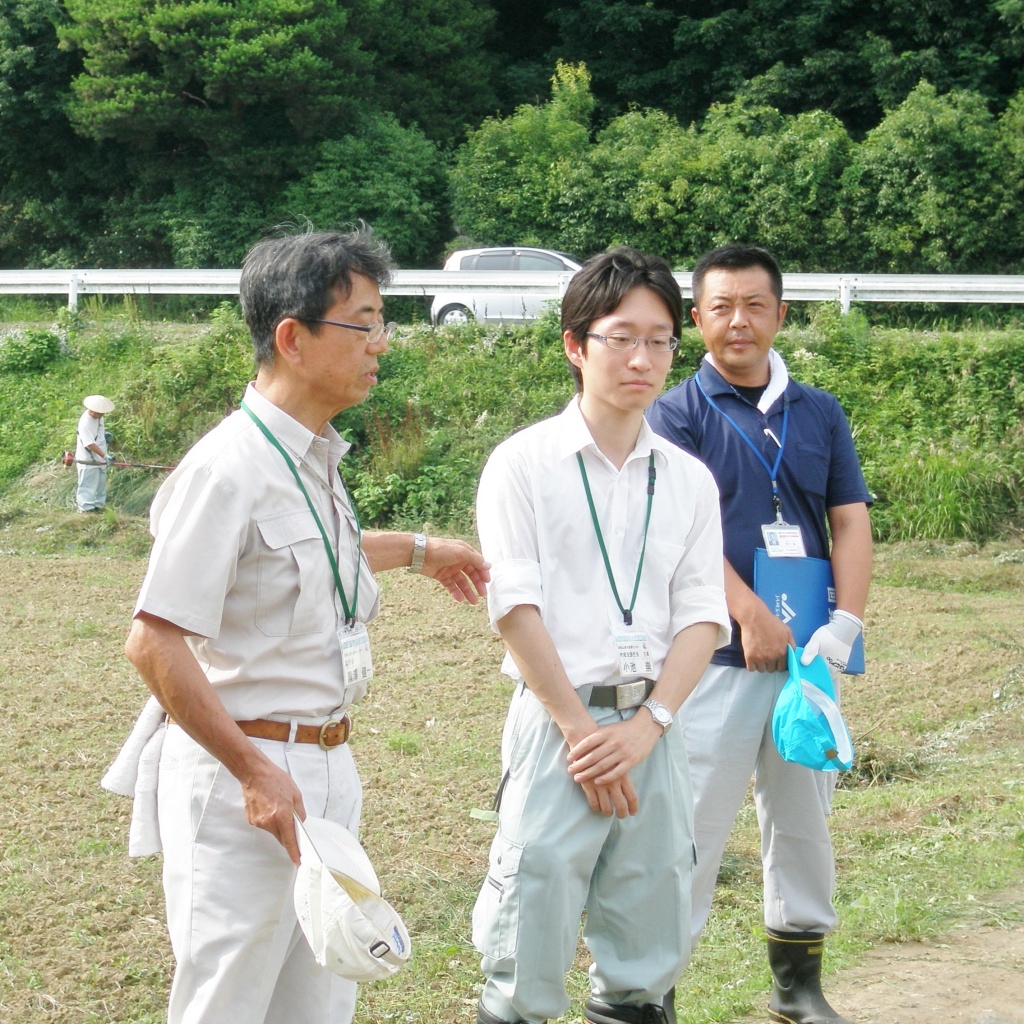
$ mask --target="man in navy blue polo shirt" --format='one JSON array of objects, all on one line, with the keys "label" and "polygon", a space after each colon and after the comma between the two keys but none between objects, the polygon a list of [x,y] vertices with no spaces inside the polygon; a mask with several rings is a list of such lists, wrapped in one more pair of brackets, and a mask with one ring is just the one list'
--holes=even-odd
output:
[{"label": "man in navy blue polo shirt", "polygon": [[844,413],[832,394],[793,381],[772,343],[786,316],[780,268],[767,250],[731,244],[702,255],[692,272],[693,318],[708,349],[698,372],[657,399],[647,414],[654,429],[707,463],[721,491],[727,600],[733,623],[733,643],[717,651],[699,685],[679,712],[693,779],[698,864],[693,878],[693,938],[695,943],[706,922],[725,845],[752,776],[761,835],[768,955],[774,981],[768,1016],[780,1024],[848,1024],[826,1001],[819,984],[823,938],[835,926],[834,861],[827,823],[831,790],[821,773],[781,760],[770,734],[773,705],[786,676],[786,652],[793,633],[753,591],[755,548],[830,559],[835,582],[836,612],[805,644],[805,661],[821,653],[835,674],[846,668],[852,645],[860,633],[871,572],[870,500]]}]

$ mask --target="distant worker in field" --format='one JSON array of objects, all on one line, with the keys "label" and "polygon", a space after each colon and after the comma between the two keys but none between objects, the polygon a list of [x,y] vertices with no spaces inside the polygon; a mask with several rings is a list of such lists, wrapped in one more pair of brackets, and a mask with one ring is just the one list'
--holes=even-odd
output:
[{"label": "distant worker in field", "polygon": [[109,459],[104,417],[115,409],[114,402],[102,395],[89,395],[82,401],[85,408],[78,423],[76,448],[77,478],[76,502],[79,513],[101,512],[106,504],[107,467]]},{"label": "distant worker in field", "polygon": [[768,251],[751,246],[729,245],[702,255],[692,271],[693,317],[707,350],[698,372],[658,398],[647,414],[651,427],[709,465],[721,491],[728,603],[733,623],[732,644],[720,650],[679,716],[694,786],[697,867],[694,878],[692,935],[695,943],[705,926],[724,849],[751,778],[761,835],[768,956],[774,982],[768,1016],[780,1024],[847,1024],[821,993],[820,973],[824,937],[834,926],[834,860],[827,822],[834,776],[783,761],[774,747],[771,725],[774,703],[787,675],[787,646],[795,641],[791,630],[754,591],[755,549],[795,558],[830,559],[837,605],[833,618],[816,629],[804,645],[804,662],[822,654],[838,682],[861,630],[871,571],[872,548],[867,491],[844,412],[832,394],[794,382],[772,344],[786,314],[780,268]]},{"label": "distant worker in field", "polygon": [[490,851],[488,872],[473,913],[473,941],[481,953],[485,982],[478,1006],[477,1024],[536,1023],[560,1017],[570,1008],[565,981],[576,951],[580,924],[593,960],[584,1017],[586,1024],[658,1024],[668,1019],[664,1001],[688,959],[693,846],[691,793],[685,752],[672,718],[696,685],[714,649],[729,639],[718,493],[707,467],[651,431],[643,413],[660,391],[671,366],[682,318],[682,295],[667,263],[624,247],[596,256],[572,277],[561,306],[563,345],[578,392],[562,413],[517,433],[496,448],[482,472],[476,518],[484,554],[493,564],[488,604],[491,622],[508,649],[501,670],[517,681],[504,729],[498,830]]},{"label": "distant worker in field", "polygon": [[[361,784],[349,746],[349,707],[363,697],[373,674],[367,623],[379,612],[379,591],[373,573],[404,566],[437,580],[457,599],[475,603],[489,579],[485,560],[467,543],[410,533],[363,533],[338,467],[349,446],[329,422],[340,412],[367,399],[395,326],[383,321],[380,289],[393,272],[388,252],[366,228],[350,233],[309,233],[264,239],[248,253],[240,276],[240,297],[258,368],[239,408],[197,443],[159,490],[150,513],[154,544],[125,650],[165,712],[150,739],[158,759],[156,848],[161,849],[168,928],[176,962],[167,1017],[170,1024],[348,1024],[353,1015],[357,985],[319,965],[299,926],[292,897],[299,854],[294,816],[325,818],[357,833],[360,818]],[[132,820],[140,831],[154,822]]]}]

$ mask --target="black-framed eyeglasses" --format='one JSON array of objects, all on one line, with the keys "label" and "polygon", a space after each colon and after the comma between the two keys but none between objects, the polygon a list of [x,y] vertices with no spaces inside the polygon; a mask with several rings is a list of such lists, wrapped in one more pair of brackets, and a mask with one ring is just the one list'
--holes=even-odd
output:
[{"label": "black-framed eyeglasses", "polygon": [[609,348],[616,351],[624,351],[631,350],[637,347],[642,340],[650,352],[667,353],[675,350],[679,343],[679,339],[671,335],[656,335],[643,338],[629,334],[620,334],[602,335],[588,331],[586,336],[597,340]]},{"label": "black-framed eyeglasses", "polygon": [[368,344],[375,344],[383,339],[385,342],[389,342],[393,336],[397,326],[396,322],[378,322],[368,325],[361,325],[317,318],[296,317],[304,322],[321,323],[359,331],[366,334]]}]

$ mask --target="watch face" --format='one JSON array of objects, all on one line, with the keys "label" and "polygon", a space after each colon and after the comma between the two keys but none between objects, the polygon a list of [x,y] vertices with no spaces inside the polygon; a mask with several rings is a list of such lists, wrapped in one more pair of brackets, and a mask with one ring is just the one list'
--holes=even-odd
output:
[{"label": "watch face", "polygon": [[644,703],[650,711],[655,722],[661,726],[666,731],[672,723],[673,717],[671,713],[662,705],[653,701]]}]

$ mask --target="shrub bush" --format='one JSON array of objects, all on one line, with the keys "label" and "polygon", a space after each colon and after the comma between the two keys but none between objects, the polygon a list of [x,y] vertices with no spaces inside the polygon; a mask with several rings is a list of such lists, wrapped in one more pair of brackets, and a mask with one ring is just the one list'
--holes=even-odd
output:
[{"label": "shrub bush", "polygon": [[[1024,332],[917,332],[872,328],[857,313],[845,316],[826,304],[780,334],[778,345],[796,379],[835,393],[849,417],[869,487],[877,498],[871,518],[878,540],[986,538],[1023,526],[1024,462]],[[340,415],[334,423],[354,445],[341,467],[366,528],[422,526],[469,532],[479,471],[494,446],[517,429],[559,411],[575,392],[553,311],[529,325],[511,328],[471,324],[443,329],[421,324],[403,328],[381,363],[379,382],[367,402]],[[34,462],[55,458],[73,435],[83,395],[101,390],[118,404],[110,425],[125,460],[173,464],[202,433],[235,407],[252,372],[251,344],[234,303],[224,303],[190,341],[159,344],[139,322],[71,328],[69,349],[37,373],[7,372],[0,388],[0,488],[21,476]],[[696,330],[684,329],[668,386],[693,372],[704,350]]]},{"label": "shrub bush", "polygon": [[37,373],[44,370],[59,357],[61,350],[61,340],[54,332],[36,329],[26,329],[13,332],[0,341],[0,372],[15,373]]}]

